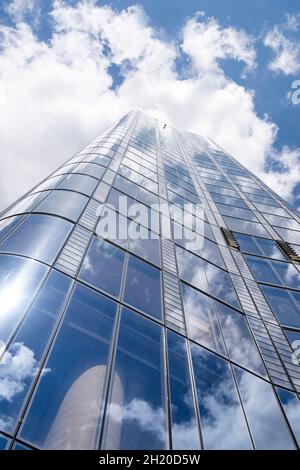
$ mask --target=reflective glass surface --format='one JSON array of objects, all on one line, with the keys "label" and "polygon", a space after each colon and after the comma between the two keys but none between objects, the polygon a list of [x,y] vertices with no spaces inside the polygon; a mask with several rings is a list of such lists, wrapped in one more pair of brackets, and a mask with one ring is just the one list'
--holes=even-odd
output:
[{"label": "reflective glass surface", "polygon": [[192,356],[200,414],[204,444],[204,448],[213,450],[228,449],[252,449],[251,441],[230,367],[227,361],[207,351],[199,346],[191,345]]},{"label": "reflective glass surface", "polygon": [[294,445],[287,426],[272,389],[271,385],[265,381],[242,369],[234,367],[235,374],[237,381],[242,401],[246,414],[250,429],[254,442],[255,448],[259,450],[278,449],[294,449]]},{"label": "reflective glass surface", "polygon": [[167,447],[167,435],[165,401],[165,376],[163,354],[163,341],[162,328],[157,324],[132,312],[128,309],[124,308],[122,312],[111,390],[107,414],[107,423],[103,445],[104,449],[163,449]]},{"label": "reflective glass surface", "polygon": [[219,319],[227,350],[231,359],[246,368],[252,370],[258,374],[266,377],[266,371],[254,340],[251,334],[247,323],[245,317],[236,311],[218,302],[216,305]]},{"label": "reflective glass surface", "polygon": [[168,358],[170,381],[170,394],[171,404],[172,426],[172,448],[175,450],[200,449],[200,444],[199,435],[194,404],[193,394],[187,355],[187,348],[185,339],[173,332],[167,331],[168,354]]},{"label": "reflective glass surface", "polygon": [[92,177],[80,174],[69,174],[58,184],[57,189],[67,189],[77,191],[86,195],[91,196],[95,189],[98,183],[98,181]]},{"label": "reflective glass surface", "polygon": [[124,262],[125,256],[125,252],[108,242],[95,236],[94,236],[83,262],[79,275],[80,279],[97,288],[115,296],[119,296]]},{"label": "reflective glass surface", "polygon": [[283,325],[287,326],[300,328],[300,311],[289,292],[283,289],[267,286],[261,286],[262,291],[269,303],[279,322]]},{"label": "reflective glass surface", "polygon": [[287,416],[290,425],[293,431],[297,441],[299,447],[300,441],[300,403],[299,399],[296,394],[290,391],[277,387],[276,386],[276,391],[279,398],[281,404]]},{"label": "reflective glass surface", "polygon": [[0,221],[0,242],[12,231],[23,218],[22,216],[14,216],[16,217],[11,217]]},{"label": "reflective glass surface", "polygon": [[137,308],[158,319],[162,319],[161,290],[161,279],[159,270],[133,256],[129,256],[125,288],[124,297],[124,301],[132,306]]},{"label": "reflective glass surface", "polygon": [[30,257],[43,262],[50,264],[54,262],[72,229],[74,225],[63,219],[56,217],[36,214],[28,216],[17,228],[0,246],[0,252],[4,252],[18,254]]},{"label": "reflective glass surface", "polygon": [[[0,363],[1,377],[1,381],[8,384],[6,392],[1,394],[0,403],[0,428],[6,432],[13,433],[25,398],[34,380],[38,373],[43,353],[65,301],[71,282],[70,278],[56,271],[52,271],[47,279],[20,327],[4,355]],[[19,364],[23,364],[22,368]]]},{"label": "reflective glass surface", "polygon": [[35,208],[35,212],[41,212],[50,213],[55,215],[59,215],[73,221],[77,221],[83,210],[88,200],[86,196],[72,191],[54,190]]},{"label": "reflective glass surface", "polygon": [[75,290],[65,316],[46,363],[35,394],[33,398],[21,430],[21,437],[43,449],[93,449],[98,447],[99,429],[101,421],[103,394],[107,379],[107,365],[116,309],[116,304],[102,295],[94,292],[84,286],[78,285]]},{"label": "reflective glass surface", "polygon": [[10,336],[13,332],[24,315],[30,303],[41,283],[47,271],[47,267],[42,264],[25,258],[5,255],[0,255],[0,309],[1,313],[0,318],[0,351],[1,353]]},{"label": "reflective glass surface", "polygon": [[212,300],[204,294],[190,287],[183,283],[181,283],[185,316],[188,329],[189,337],[198,343],[223,354],[226,354],[222,337],[215,309]]}]

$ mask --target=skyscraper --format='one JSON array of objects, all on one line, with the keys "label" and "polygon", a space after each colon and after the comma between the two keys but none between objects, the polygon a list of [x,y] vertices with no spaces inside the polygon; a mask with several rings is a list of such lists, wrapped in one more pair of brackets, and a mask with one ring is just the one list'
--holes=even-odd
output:
[{"label": "skyscraper", "polygon": [[0,215],[0,448],[22,449],[296,449],[300,444],[300,368],[297,360],[300,352],[300,217],[290,206],[209,138],[179,130],[136,111],[131,111],[46,179]]}]

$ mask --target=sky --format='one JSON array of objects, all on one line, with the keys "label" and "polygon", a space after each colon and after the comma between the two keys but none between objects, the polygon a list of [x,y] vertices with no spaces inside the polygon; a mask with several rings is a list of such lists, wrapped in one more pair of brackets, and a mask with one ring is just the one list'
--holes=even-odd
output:
[{"label": "sky", "polygon": [[5,208],[83,147],[130,109],[135,108],[183,129],[209,136],[300,211],[300,7],[299,0],[225,0],[146,0],[139,2],[124,0],[107,1],[85,0],[0,0],[0,210]]}]

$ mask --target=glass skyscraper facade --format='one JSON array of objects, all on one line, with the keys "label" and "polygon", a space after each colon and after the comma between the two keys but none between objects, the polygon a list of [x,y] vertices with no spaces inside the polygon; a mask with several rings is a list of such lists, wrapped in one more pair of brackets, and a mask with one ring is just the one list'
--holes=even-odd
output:
[{"label": "glass skyscraper facade", "polygon": [[[289,205],[210,139],[174,128],[136,111],[131,111],[46,179],[0,215],[0,449],[297,449],[300,444],[300,368],[296,360],[300,354],[300,217]],[[141,225],[128,209],[138,202],[146,215],[155,204],[150,224]],[[108,213],[117,221],[114,238],[99,234],[98,228]],[[182,236],[177,236],[184,221],[175,217],[172,208],[184,206],[191,224]],[[120,232],[129,226],[144,237],[122,236]],[[200,224],[188,204],[202,206]],[[200,226],[196,245],[188,242]],[[127,211],[119,201],[126,196]]]}]

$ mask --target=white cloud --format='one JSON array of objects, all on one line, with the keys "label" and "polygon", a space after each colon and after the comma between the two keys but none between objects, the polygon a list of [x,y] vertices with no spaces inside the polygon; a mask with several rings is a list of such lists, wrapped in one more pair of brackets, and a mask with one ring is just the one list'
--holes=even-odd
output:
[{"label": "white cloud", "polygon": [[[53,3],[52,18],[52,38],[46,42],[40,41],[28,23],[17,19],[14,27],[0,26],[0,107],[0,140],[2,177],[0,181],[1,207],[5,206],[38,182],[74,153],[84,146],[103,129],[131,108],[139,108],[152,115],[194,132],[211,136],[224,148],[262,178],[266,177],[264,168],[267,157],[274,155],[273,146],[278,128],[266,118],[259,118],[255,112],[254,94],[226,77],[221,68],[220,60],[229,58],[243,62],[249,72],[255,65],[255,53],[252,39],[245,32],[231,28],[222,28],[215,19],[197,16],[188,20],[182,31],[181,39],[174,44],[149,25],[142,8],[135,6],[117,12],[108,6],[97,6],[94,1],[84,0],[74,6],[67,6],[58,0]],[[125,79],[118,89],[112,90],[112,79],[108,67],[113,63],[118,64]],[[174,61],[181,58],[182,50],[190,59],[190,67],[185,68],[185,77],[178,77]],[[290,196],[294,180],[289,170],[279,177],[285,196]],[[267,178],[273,185],[278,175],[268,172]],[[286,161],[289,150],[283,152],[283,160]]]},{"label": "white cloud", "polygon": [[264,39],[264,45],[272,49],[275,55],[273,61],[269,64],[269,68],[274,71],[282,73],[286,75],[295,74],[300,71],[300,48],[299,41],[290,39],[285,35],[289,31],[294,32],[298,30],[298,16],[287,15],[285,22],[279,25],[275,25],[266,35]]},{"label": "white cloud", "polygon": [[14,21],[18,22],[23,21],[28,17],[34,16],[35,20],[34,24],[37,26],[39,21],[40,8],[39,5],[39,0],[13,0],[6,6],[6,11]]},{"label": "white cloud", "polygon": [[191,58],[198,72],[212,71],[218,67],[218,63],[221,59],[230,58],[235,60],[244,62],[246,65],[246,71],[252,70],[255,66],[255,51],[253,45],[253,40],[245,31],[236,29],[232,27],[221,28],[218,22],[213,18],[206,19],[203,15],[191,19],[187,22],[183,30],[183,39],[182,48]]}]

